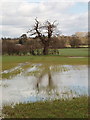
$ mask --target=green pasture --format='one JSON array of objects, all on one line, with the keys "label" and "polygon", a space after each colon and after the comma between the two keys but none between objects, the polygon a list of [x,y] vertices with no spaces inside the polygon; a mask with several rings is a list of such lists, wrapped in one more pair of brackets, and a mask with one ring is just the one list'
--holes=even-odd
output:
[{"label": "green pasture", "polygon": [[4,70],[9,69],[14,67],[20,63],[28,62],[39,63],[55,64],[72,64],[70,65],[76,64],[80,64],[78,65],[83,64],[88,64],[88,58],[71,58],[67,57],[53,56],[3,56],[2,59],[2,70]]},{"label": "green pasture", "polygon": [[[4,116],[4,118],[87,118],[88,116],[88,100],[87,96],[81,96],[81,97],[70,99],[72,100],[66,99],[68,100],[62,100],[48,101],[42,102],[28,103],[24,103],[16,104],[14,107],[10,106],[4,106],[2,112]],[[2,71],[5,70],[10,69],[16,66],[20,63],[30,62],[31,63],[42,63],[48,66],[49,65],[54,64],[52,65],[56,64],[67,65],[88,65],[88,48],[67,48],[63,49],[59,49],[60,55],[56,55],[38,56],[10,56],[6,55],[2,56]],[[20,71],[15,71],[17,72],[12,74],[18,74],[16,73]],[[7,78],[7,76],[3,76],[6,78]]]},{"label": "green pasture", "polygon": [[68,100],[60,100],[50,101],[40,102],[30,103],[22,104],[24,103],[16,104],[14,107],[10,106],[4,106],[2,112],[3,113],[5,118],[88,118],[88,98],[86,96],[82,96],[78,98],[73,98],[72,100],[66,99]]},{"label": "green pasture", "polygon": [[24,56],[6,56],[6,55],[2,57],[2,70],[9,69],[16,66],[17,65],[19,64],[17,63],[29,62],[40,63],[55,64],[88,64],[88,48],[68,48],[64,49],[60,49],[59,52],[60,50],[60,55],[55,55],[39,56],[26,56],[28,55]]},{"label": "green pasture", "polygon": [[59,49],[60,55],[61,56],[71,56],[74,57],[72,56],[76,57],[74,56],[79,57],[88,57],[89,49],[90,48],[65,48],[63,49]]}]

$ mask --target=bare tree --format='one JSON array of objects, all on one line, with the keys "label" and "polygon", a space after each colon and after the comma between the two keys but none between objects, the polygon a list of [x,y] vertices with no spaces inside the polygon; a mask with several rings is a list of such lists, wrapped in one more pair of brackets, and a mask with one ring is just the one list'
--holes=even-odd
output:
[{"label": "bare tree", "polygon": [[81,41],[80,38],[74,35],[73,34],[69,42],[72,48],[79,47],[81,45]]},{"label": "bare tree", "polygon": [[[35,24],[33,28],[33,29],[30,30],[26,33],[30,33],[30,36],[33,36],[34,34],[34,36],[39,38],[41,41],[43,45],[44,49],[43,50],[43,54],[46,55],[48,54],[48,51],[50,43],[52,37],[55,33],[57,26],[55,23],[57,22],[55,21],[52,23],[48,21],[46,21],[42,26],[40,23],[36,18],[35,20]],[[58,35],[58,31],[57,34],[55,35]]]},{"label": "bare tree", "polygon": [[22,45],[26,43],[27,39],[27,35],[26,34],[22,34],[19,39],[19,44],[23,44]]}]

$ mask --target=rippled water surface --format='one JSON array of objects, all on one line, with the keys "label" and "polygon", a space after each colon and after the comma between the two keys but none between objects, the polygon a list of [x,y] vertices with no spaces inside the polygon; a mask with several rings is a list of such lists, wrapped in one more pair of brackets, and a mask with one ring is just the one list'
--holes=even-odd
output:
[{"label": "rippled water surface", "polygon": [[[16,67],[9,70],[2,71],[2,73],[4,76],[8,76],[9,77],[4,77],[2,81],[0,79],[0,90],[2,86],[2,97],[3,105],[6,104],[13,104],[21,102],[33,102],[41,100],[46,100],[61,99],[77,97],[81,95],[87,95],[88,93],[88,66],[84,65],[57,65],[39,64],[23,63],[16,66]],[[0,103],[1,105],[1,101],[0,99]],[[1,97],[1,92],[0,95]]]}]

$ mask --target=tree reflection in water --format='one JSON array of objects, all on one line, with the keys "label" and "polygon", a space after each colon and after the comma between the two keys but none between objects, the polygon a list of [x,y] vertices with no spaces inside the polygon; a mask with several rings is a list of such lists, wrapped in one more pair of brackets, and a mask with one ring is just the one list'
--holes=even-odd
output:
[{"label": "tree reflection in water", "polygon": [[[37,78],[36,89],[38,94],[40,91],[44,89],[44,91],[46,91],[48,95],[51,94],[52,89],[53,91],[56,90],[56,85],[54,84],[53,77],[52,78],[53,70],[52,70],[53,68],[51,68],[52,67],[45,64],[45,65],[43,65],[43,68],[41,73],[39,73],[38,78]],[[47,86],[45,87],[44,88],[42,86],[41,83],[44,82],[45,79],[44,79],[44,76],[47,76],[47,78],[45,77],[48,81],[47,81]],[[54,68],[55,69],[55,68]],[[43,88],[43,89],[42,88]]]}]

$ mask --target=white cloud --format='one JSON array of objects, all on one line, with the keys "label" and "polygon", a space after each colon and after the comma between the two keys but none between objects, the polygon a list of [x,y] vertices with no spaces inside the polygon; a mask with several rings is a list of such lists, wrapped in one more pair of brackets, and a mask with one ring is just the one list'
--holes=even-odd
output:
[{"label": "white cloud", "polygon": [[[89,2],[89,0],[47,0],[49,2]],[[47,1],[45,0],[43,0],[45,1]]]},{"label": "white cloud", "polygon": [[63,33],[68,33],[66,34],[70,33],[68,32],[69,30],[72,35],[74,33],[77,32],[81,31],[79,32],[86,31],[87,33],[88,29],[88,13],[86,12],[87,13],[82,14],[84,13],[76,15],[67,15],[63,17],[65,18],[62,22],[62,29]]},{"label": "white cloud", "polygon": [[[3,14],[0,13],[0,17],[2,17],[2,21],[3,21],[2,25],[3,35],[6,36],[11,36],[15,37],[16,36],[20,36],[23,32],[27,32],[27,31],[34,23],[34,21],[35,17],[39,17],[38,18],[41,22],[46,20],[48,19],[52,21],[57,20],[59,22],[59,26],[62,30],[62,33],[65,34],[73,34],[74,32],[81,31],[86,31],[87,29],[87,13],[75,14],[70,14],[67,9],[75,5],[76,2],[80,2],[81,0],[72,0],[72,2],[69,1],[71,0],[67,0],[67,3],[66,0],[52,0],[52,2],[49,0],[46,2],[44,0],[38,3],[36,2],[37,3],[32,2],[34,3],[29,2],[29,0],[26,1],[26,0],[21,1],[21,0],[18,3],[18,0],[13,0],[13,2],[12,2],[8,0],[3,0],[2,5],[2,10]],[[83,3],[84,2],[89,2],[86,0],[82,0]]]},{"label": "white cloud", "polygon": [[21,37],[19,36],[23,33],[25,33],[25,29],[24,28],[20,28],[6,25],[4,27],[3,25],[2,32],[2,36],[6,37],[4,36],[8,35],[8,37],[16,37],[14,36]]}]

